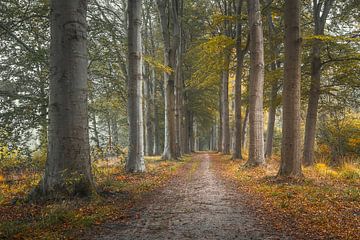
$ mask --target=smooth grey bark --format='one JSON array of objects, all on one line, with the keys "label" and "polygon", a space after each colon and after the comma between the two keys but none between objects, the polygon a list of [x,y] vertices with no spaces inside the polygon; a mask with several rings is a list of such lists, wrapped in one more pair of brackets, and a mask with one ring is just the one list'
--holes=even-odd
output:
[{"label": "smooth grey bark", "polygon": [[218,134],[218,152],[222,152],[222,135],[223,137],[222,132],[222,102],[221,91],[220,89],[219,105],[219,117]]},{"label": "smooth grey bark", "polygon": [[173,41],[178,44],[176,51],[176,59],[175,64],[176,68],[175,73],[175,118],[176,126],[175,124],[176,136],[176,154],[179,158],[182,154],[183,148],[182,150],[183,134],[182,128],[183,122],[183,87],[182,64],[183,46],[182,39],[182,24],[181,20],[182,16],[183,2],[182,0],[174,0],[172,8],[173,9],[174,21]]},{"label": "smooth grey bark", "polygon": [[129,145],[128,156],[125,168],[127,172],[145,172],[144,154],[143,115],[142,99],[143,95],[142,86],[143,82],[142,69],[142,40],[141,36],[142,14],[141,0],[128,0],[128,16],[129,20],[128,33],[128,88],[128,110],[129,132]]},{"label": "smooth grey bark", "polygon": [[185,113],[184,130],[184,134],[183,132],[184,139],[183,137],[184,143],[183,150],[184,154],[189,154],[191,152],[190,149],[190,124],[191,126],[190,119],[190,111],[186,110]]},{"label": "smooth grey bark", "polygon": [[[221,110],[221,125],[222,129],[221,131],[222,135],[221,140],[221,149],[223,154],[230,154],[230,137],[229,114],[229,96],[228,92],[229,78],[229,70],[231,58],[231,49],[227,47],[224,51],[224,62],[221,78],[221,105],[222,103]],[[225,19],[224,24],[224,35],[230,37],[231,35],[232,27],[230,21]],[[231,2],[224,1],[224,9],[223,11],[225,16],[231,16]]]},{"label": "smooth grey bark", "polygon": [[264,73],[264,55],[263,32],[262,26],[260,4],[259,0],[248,0],[248,10],[250,34],[250,76],[249,99],[249,123],[250,127],[249,152],[249,158],[246,164],[248,166],[255,166],[265,164],[264,152],[263,121],[263,95]]},{"label": "smooth grey bark", "polygon": [[190,112],[189,117],[190,121],[189,122],[189,144],[190,152],[194,152],[196,150],[194,149],[195,143],[194,126],[194,122],[193,113]]},{"label": "smooth grey bark", "polygon": [[[161,154],[160,143],[160,134],[159,127],[158,108],[156,99],[154,99],[154,153],[155,155],[159,155]],[[156,89],[156,85],[155,84],[154,89]]]},{"label": "smooth grey bark", "polygon": [[221,86],[222,88],[221,92],[222,114],[222,153],[225,154],[230,154],[230,137],[229,116],[229,99],[228,95],[229,75],[230,54],[230,50],[226,50],[224,63],[225,62],[224,66],[225,68],[222,73],[222,82]]},{"label": "smooth grey bark", "polygon": [[236,67],[235,90],[235,98],[234,105],[235,111],[235,117],[234,140],[232,158],[235,159],[242,159],[241,146],[241,132],[242,126],[241,128],[242,123],[241,118],[241,85],[242,79],[243,63],[245,55],[247,51],[247,46],[245,49],[241,49],[242,39],[242,23],[241,16],[242,10],[243,0],[238,0],[236,4],[236,14],[237,18],[236,23]]},{"label": "smooth grey bark", "polygon": [[160,20],[162,33],[164,44],[164,65],[169,67],[173,70],[171,73],[165,72],[164,74],[165,96],[165,133],[164,150],[162,158],[167,160],[174,159],[178,159],[176,148],[176,133],[175,108],[175,81],[176,59],[176,51],[178,47],[178,41],[179,39],[177,35],[178,33],[176,27],[177,24],[174,24],[172,35],[173,35],[173,41],[171,41],[170,34],[170,17],[174,20],[176,19],[171,8],[173,6],[172,2],[177,0],[168,1],[164,0],[157,0],[157,4],[160,16]]},{"label": "smooth grey bark", "polygon": [[242,138],[241,142],[242,146],[243,149],[245,147],[247,132],[249,116],[249,106],[246,106],[245,114],[242,127],[241,140]]},{"label": "smooth grey bark", "polygon": [[267,128],[266,145],[265,156],[266,158],[270,158],[272,157],[273,149],[273,143],[274,131],[276,115],[277,104],[276,102],[278,94],[278,83],[277,80],[275,84],[274,82],[271,87],[270,105],[268,115],[268,123]]},{"label": "smooth grey bark", "polygon": [[88,196],[93,193],[94,187],[91,171],[89,138],[88,119],[88,108],[87,99],[88,89],[87,82],[88,78],[87,71],[87,24],[86,20],[87,10],[87,0],[51,0],[51,9],[50,26],[51,30],[50,55],[50,84],[48,140],[48,153],[44,176],[37,187],[32,193],[33,197],[57,198],[67,196]]},{"label": "smooth grey bark", "polygon": [[[154,111],[153,106],[153,102],[152,81],[153,83],[152,77],[152,73],[148,73],[146,76],[146,80],[144,82],[144,94],[145,92],[144,102],[145,122],[146,122],[145,127],[146,132],[145,137],[146,142],[145,145],[145,155],[151,156],[155,154],[153,153],[154,149],[154,121],[153,117]],[[149,65],[147,68],[148,72],[151,71]]]},{"label": "smooth grey bark", "polygon": [[300,23],[300,0],[293,0],[291,1],[285,1],[284,17],[285,31],[285,60],[283,86],[283,117],[282,136],[281,159],[281,163],[278,175],[288,177],[298,177],[302,176],[301,168],[300,123],[300,95],[301,73],[301,46]]},{"label": "smooth grey bark", "polygon": [[[303,156],[303,164],[306,166],[310,166],[314,164],[314,149],[316,133],[317,117],[319,99],[320,95],[321,71],[322,64],[321,59],[321,50],[322,44],[321,40],[314,40],[312,47],[311,58],[311,80],[307,112],[305,128],[305,134]],[[313,0],[313,7],[314,29],[314,35],[324,35],[324,30],[327,18],[333,4],[335,0],[327,0],[323,1],[317,0]]]}]

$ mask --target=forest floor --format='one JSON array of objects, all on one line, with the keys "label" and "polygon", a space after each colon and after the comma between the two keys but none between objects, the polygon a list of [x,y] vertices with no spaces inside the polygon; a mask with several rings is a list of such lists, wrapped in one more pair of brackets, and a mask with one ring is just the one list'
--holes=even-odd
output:
[{"label": "forest floor", "polygon": [[272,228],[263,221],[261,215],[254,214],[253,210],[247,206],[247,196],[239,192],[233,185],[229,184],[216,173],[219,171],[217,163],[220,155],[204,153],[206,154],[195,154],[192,161],[187,164],[182,174],[171,180],[168,186],[153,194],[150,198],[146,198],[132,210],[135,212],[132,218],[103,225],[99,228],[95,229],[89,236],[85,236],[84,240],[92,236],[92,239],[122,239],[126,240],[141,239],[234,239],[289,239],[286,235]]},{"label": "forest floor", "polygon": [[132,210],[132,217],[119,221],[111,222],[99,226],[83,238],[102,239],[245,239],[357,239],[360,234],[360,200],[358,168],[335,171],[320,164],[313,168],[304,168],[305,178],[300,180],[280,179],[275,177],[278,166],[278,159],[272,159],[266,166],[254,169],[243,168],[244,160],[231,160],[230,157],[213,153],[201,153],[193,155],[192,160],[185,165],[180,174],[175,177],[163,188],[157,190],[136,204]]},{"label": "forest floor", "polygon": [[102,161],[94,164],[94,174],[100,193],[93,198],[84,200],[76,199],[57,202],[31,203],[22,200],[38,181],[41,174],[0,175],[0,239],[155,239],[357,239],[360,234],[360,169],[358,165],[345,165],[340,168],[330,168],[323,164],[318,164],[313,167],[303,169],[305,178],[297,180],[275,178],[279,161],[275,158],[268,160],[267,166],[256,168],[244,168],[245,160],[231,160],[230,156],[207,152],[201,152],[183,158],[179,161],[163,161],[158,157],[146,157],[147,173],[141,174],[125,174],[121,161]]}]

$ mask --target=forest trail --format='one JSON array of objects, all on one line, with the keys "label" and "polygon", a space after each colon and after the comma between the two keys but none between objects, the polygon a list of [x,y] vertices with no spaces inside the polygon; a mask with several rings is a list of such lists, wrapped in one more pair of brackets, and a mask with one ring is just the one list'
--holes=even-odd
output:
[{"label": "forest trail", "polygon": [[142,205],[137,207],[134,211],[131,218],[123,222],[118,222],[105,224],[101,229],[100,233],[92,235],[93,239],[124,239],[128,240],[139,239],[251,239],[289,239],[289,238],[265,225],[261,223],[261,216],[256,216],[245,204],[246,197],[229,184],[225,182],[216,173],[216,164],[214,164],[219,158],[219,154],[209,153],[194,154],[192,161],[185,166],[185,170],[180,176],[173,179],[169,182],[168,186],[164,188],[144,201]]}]

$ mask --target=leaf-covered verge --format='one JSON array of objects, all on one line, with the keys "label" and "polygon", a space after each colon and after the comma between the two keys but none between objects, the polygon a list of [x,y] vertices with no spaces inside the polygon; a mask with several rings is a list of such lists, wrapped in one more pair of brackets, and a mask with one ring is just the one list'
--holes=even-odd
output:
[{"label": "leaf-covered verge", "polygon": [[280,179],[276,177],[279,163],[279,159],[275,158],[269,160],[267,166],[256,168],[244,168],[245,160],[230,160],[230,156],[223,156],[216,161],[221,174],[224,179],[233,181],[241,192],[248,195],[250,198],[249,204],[258,212],[264,216],[264,220],[271,224],[280,231],[291,231],[291,235],[295,235],[299,239],[357,239],[360,234],[360,166],[357,164],[346,164],[341,167],[335,168],[331,168],[326,165],[321,163],[311,167],[303,169],[304,174],[304,178],[299,180],[287,179]]},{"label": "leaf-covered verge", "polygon": [[112,221],[130,217],[129,216],[128,210],[147,193],[152,191],[161,187],[172,177],[176,175],[184,164],[191,157],[184,157],[179,161],[162,161],[159,156],[156,157],[146,157],[147,172],[142,174],[126,174],[123,169],[123,162],[118,159],[106,161],[100,161],[94,164],[94,174],[99,193],[91,199],[76,199],[42,203],[28,203],[24,200],[29,192],[38,182],[41,176],[35,173],[25,172],[14,174],[0,175],[0,239],[75,239],[80,236],[89,228],[107,221]]}]

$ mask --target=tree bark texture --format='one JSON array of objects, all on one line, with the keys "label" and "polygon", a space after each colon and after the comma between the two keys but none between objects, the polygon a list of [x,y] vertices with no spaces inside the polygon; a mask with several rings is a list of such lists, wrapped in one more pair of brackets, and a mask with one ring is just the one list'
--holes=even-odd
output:
[{"label": "tree bark texture", "polygon": [[129,20],[128,35],[128,63],[129,61],[128,70],[128,110],[129,132],[129,144],[128,157],[126,163],[126,172],[144,172],[145,170],[144,156],[143,113],[142,102],[143,95],[142,86],[143,82],[142,69],[142,50],[141,27],[142,23],[141,19],[142,5],[141,7],[142,0],[128,0],[128,16]]},{"label": "tree bark texture", "polygon": [[51,0],[51,6],[50,29],[51,27],[50,72],[49,124],[48,131],[48,154],[44,176],[38,187],[33,192],[34,196],[42,196],[48,198],[56,198],[66,196],[87,196],[92,194],[94,187],[91,172],[89,139],[88,118],[88,108],[87,99],[88,89],[87,82],[88,78],[87,71],[87,24],[86,20],[87,10],[87,0]]},{"label": "tree bark texture", "polygon": [[264,131],[263,122],[263,95],[264,73],[264,57],[263,34],[260,5],[259,0],[248,0],[249,15],[250,39],[250,69],[249,110],[250,137],[249,150],[249,157],[247,165],[252,166],[260,165],[265,163],[264,154],[264,139],[263,135]]},{"label": "tree bark texture", "polygon": [[300,138],[300,95],[301,73],[301,46],[300,23],[300,0],[292,0],[290,1],[285,1],[284,17],[285,29],[285,62],[284,69],[283,92],[283,118],[282,137],[281,160],[280,170],[278,176],[295,177],[302,176],[301,167],[301,161],[300,157],[301,153]]},{"label": "tree bark texture", "polygon": [[235,122],[233,151],[232,158],[235,159],[242,159],[241,148],[241,124],[242,126],[241,119],[241,87],[242,77],[243,63],[245,52],[241,50],[242,38],[241,36],[242,32],[242,23],[241,16],[243,0],[237,0],[236,13],[237,18],[236,27],[236,68],[235,91]]}]

